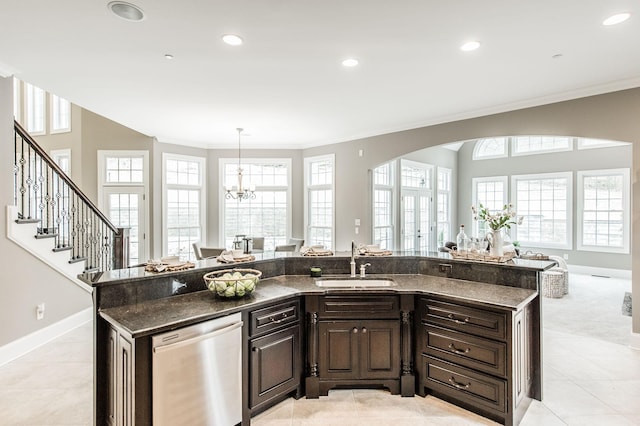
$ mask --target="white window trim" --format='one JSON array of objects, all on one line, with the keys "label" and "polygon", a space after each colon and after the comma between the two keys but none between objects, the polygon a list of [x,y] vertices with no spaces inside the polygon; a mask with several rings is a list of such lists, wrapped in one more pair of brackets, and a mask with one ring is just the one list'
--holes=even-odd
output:
[{"label": "white window trim", "polygon": [[200,206],[200,226],[201,238],[206,237],[206,225],[207,221],[206,212],[207,199],[206,184],[207,179],[206,164],[206,159],[203,157],[191,156],[164,152],[162,155],[162,242],[162,255],[165,256],[168,254],[168,249],[167,220],[167,206],[166,204],[168,187],[182,189],[194,189],[194,185],[166,184],[166,164],[169,159],[181,160],[195,162],[199,162],[201,172],[199,189],[201,193]]},{"label": "white window trim", "polygon": [[[577,207],[577,219],[578,223],[577,238],[577,250],[599,252],[628,254],[630,250],[630,200],[631,196],[630,187],[630,172],[629,168],[620,168],[618,169],[613,169],[580,171],[577,172],[577,188],[578,192]],[[584,192],[584,177],[601,176],[606,175],[623,175],[623,192],[624,196],[623,207],[623,246],[620,248],[586,245],[582,241],[583,234]]]},{"label": "white window trim", "polygon": [[[508,137],[502,136],[497,137],[493,137],[481,138],[475,141],[473,152],[472,155],[472,160],[487,160],[503,158],[507,158],[509,155],[509,142]],[[494,155],[479,156],[478,152],[482,143],[487,139],[495,139],[497,138],[505,138],[504,145],[504,154]]]},{"label": "white window trim", "polygon": [[[487,177],[476,177],[472,178],[472,206],[479,207],[477,189],[477,184],[483,182],[503,182],[503,197],[505,204],[509,204],[509,190],[508,183],[509,181],[508,176],[489,176]],[[478,232],[478,222],[473,219],[471,230],[472,236],[477,236]]]},{"label": "white window trim", "polygon": [[[286,164],[287,170],[287,186],[267,186],[254,182],[244,182],[242,186],[252,184],[256,190],[262,189],[271,190],[286,190],[287,194],[287,207],[286,230],[289,239],[292,234],[292,175],[292,162],[291,158],[242,158],[241,164],[249,164],[282,163]],[[225,244],[225,197],[226,193],[224,188],[225,168],[226,164],[234,164],[237,168],[238,158],[219,158],[219,201],[218,205],[219,229],[219,238],[218,245],[223,248]]]},{"label": "white window trim", "polygon": [[[555,173],[527,174],[528,175],[513,175],[511,178],[511,202],[514,206],[514,209],[519,216],[525,214],[518,212],[517,203],[517,181],[520,180],[546,179],[551,178],[563,178],[567,179],[567,204],[566,208],[567,214],[567,241],[564,243],[552,244],[554,243],[538,243],[532,244],[528,242],[522,242],[522,245],[527,247],[538,248],[564,249],[571,250],[573,247],[573,172],[557,172]],[[517,233],[519,228],[515,225],[515,236],[512,236],[512,240],[518,240]]]},{"label": "white window trim", "polygon": [[[49,104],[50,120],[49,118],[50,126],[50,134],[67,133],[71,131],[72,109],[71,103],[67,100],[56,95],[49,94]],[[69,111],[68,126],[64,128],[55,128],[54,124],[56,121],[54,115],[55,111],[58,109],[54,107],[54,100],[56,99],[63,100],[69,104]]]},{"label": "white window trim", "polygon": [[[534,155],[573,151],[574,142],[574,138],[566,136],[554,135],[519,135],[510,138],[511,152],[511,157],[517,157]],[[566,138],[569,140],[569,144],[568,148],[543,149],[535,151],[522,152],[518,152],[516,148],[516,137],[541,137]]]},{"label": "white window trim", "polygon": [[[399,208],[397,199],[396,188],[396,184],[398,179],[397,174],[398,161],[391,160],[385,163],[379,164],[370,171],[372,189],[371,198],[371,235],[372,243],[375,243],[374,239],[376,227],[375,224],[375,190],[382,190],[387,191],[391,194],[390,201],[390,208],[391,212],[390,225],[383,227],[391,229],[391,236],[392,236],[389,249],[394,250],[397,245],[397,235],[396,226],[398,214],[396,212]],[[376,184],[374,175],[376,167],[377,168],[388,164],[390,169],[390,179],[391,183],[388,185],[380,184]]]},{"label": "white window trim", "polygon": [[308,233],[310,225],[309,216],[310,212],[309,207],[309,190],[312,189],[309,183],[310,164],[313,162],[324,161],[329,160],[332,164],[332,185],[314,185],[313,189],[332,189],[332,208],[331,239],[333,247],[328,248],[333,250],[336,245],[335,221],[336,211],[336,186],[335,173],[336,169],[335,154],[328,154],[319,156],[307,157],[304,158],[304,212],[304,239],[308,242],[310,241]]},{"label": "white window trim", "polygon": [[[149,166],[149,152],[141,150],[98,150],[97,154],[98,158],[98,207],[101,211],[105,210],[104,200],[105,194],[105,187],[127,186],[132,187],[142,187],[144,192],[144,221],[145,225],[144,234],[144,249],[147,256],[150,256],[150,238],[146,237],[150,235],[150,228],[149,185],[149,177],[150,173]],[[123,156],[130,157],[143,156],[143,183],[127,183],[126,185],[118,183],[106,182],[106,157]]]}]

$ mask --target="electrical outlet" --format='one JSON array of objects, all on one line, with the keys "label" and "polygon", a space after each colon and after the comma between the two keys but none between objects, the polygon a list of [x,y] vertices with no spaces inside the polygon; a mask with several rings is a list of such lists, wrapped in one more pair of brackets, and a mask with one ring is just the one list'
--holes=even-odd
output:
[{"label": "electrical outlet", "polygon": [[359,234],[359,227],[356,226],[355,229],[355,233],[356,235]]},{"label": "electrical outlet", "polygon": [[45,302],[38,304],[36,308],[36,318],[37,320],[41,320],[44,318],[45,308]]},{"label": "electrical outlet", "polygon": [[569,254],[566,254],[566,252],[563,256],[564,260],[568,260],[569,258]]}]

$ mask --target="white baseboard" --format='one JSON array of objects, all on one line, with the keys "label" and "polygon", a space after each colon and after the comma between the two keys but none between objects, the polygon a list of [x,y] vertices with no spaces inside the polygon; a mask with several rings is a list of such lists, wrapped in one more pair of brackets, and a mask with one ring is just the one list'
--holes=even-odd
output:
[{"label": "white baseboard", "polygon": [[93,319],[93,308],[89,307],[64,319],[0,347],[0,366],[20,357],[50,341]]},{"label": "white baseboard", "polygon": [[608,268],[594,267],[579,265],[573,265],[569,264],[568,267],[570,273],[575,273],[580,274],[601,276],[614,278],[627,279],[631,279],[633,271],[629,270]]},{"label": "white baseboard", "polygon": [[630,340],[629,347],[635,350],[639,350],[640,352],[640,333],[633,333],[633,331],[630,335]]}]

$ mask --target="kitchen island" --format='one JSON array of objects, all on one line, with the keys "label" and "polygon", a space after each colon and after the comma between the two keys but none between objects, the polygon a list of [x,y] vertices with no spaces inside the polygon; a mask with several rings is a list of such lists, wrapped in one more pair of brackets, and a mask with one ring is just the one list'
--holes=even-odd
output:
[{"label": "kitchen island", "polygon": [[[372,276],[392,279],[396,285],[388,288],[339,289],[318,287],[308,273],[311,266],[321,266],[325,277],[348,275],[349,259],[347,254],[321,258],[307,258],[292,254],[264,253],[254,261],[235,266],[262,270],[263,278],[249,297],[230,300],[220,299],[206,289],[202,276],[207,272],[231,267],[212,260],[198,262],[196,268],[182,272],[150,273],[138,268],[80,276],[94,287],[95,323],[95,424],[151,424],[153,406],[151,393],[152,369],[150,341],[153,335],[239,312],[245,324],[243,331],[243,424],[248,424],[251,416],[291,395],[316,397],[335,386],[362,385],[383,386],[403,395],[431,393],[506,424],[517,423],[531,398],[541,399],[540,310],[538,291],[539,273],[554,265],[549,262],[518,260],[505,264],[491,264],[451,259],[442,254],[403,254],[382,258],[362,258],[357,261],[371,263]],[[393,364],[393,372],[362,374],[362,366],[346,375],[322,369],[328,364],[345,361],[340,358],[323,360],[323,335],[334,346],[347,334],[333,325],[348,326],[352,334],[389,343],[389,355],[373,360],[374,365]],[[320,312],[323,303],[347,302],[362,306],[361,297],[368,303],[387,300],[394,304],[392,315],[342,318]],[[496,406],[482,405],[488,395],[469,394],[468,383],[459,384],[464,376],[484,385],[489,379]],[[269,353],[281,359],[283,354],[291,355],[282,370],[268,367]],[[441,371],[453,371],[452,386],[438,382],[436,367]],[[461,349],[455,346],[451,354],[442,353],[445,338],[468,346]],[[469,325],[462,335],[453,328],[443,327],[442,320]],[[525,372],[527,378],[516,383],[514,375]],[[364,348],[369,340],[349,341]],[[485,367],[493,362],[497,363],[493,372]],[[482,356],[478,360],[460,351]],[[495,324],[498,335],[490,335]],[[518,395],[517,407],[511,394]],[[378,330],[377,325],[390,325]]]}]

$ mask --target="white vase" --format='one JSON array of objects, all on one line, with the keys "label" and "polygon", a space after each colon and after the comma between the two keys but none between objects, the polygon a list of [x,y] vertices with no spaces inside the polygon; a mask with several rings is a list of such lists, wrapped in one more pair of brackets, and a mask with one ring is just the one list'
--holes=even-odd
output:
[{"label": "white vase", "polygon": [[492,256],[503,256],[504,252],[503,250],[504,244],[504,240],[501,228],[496,230],[492,230],[486,233],[486,237],[490,244],[489,249],[489,254]]}]

